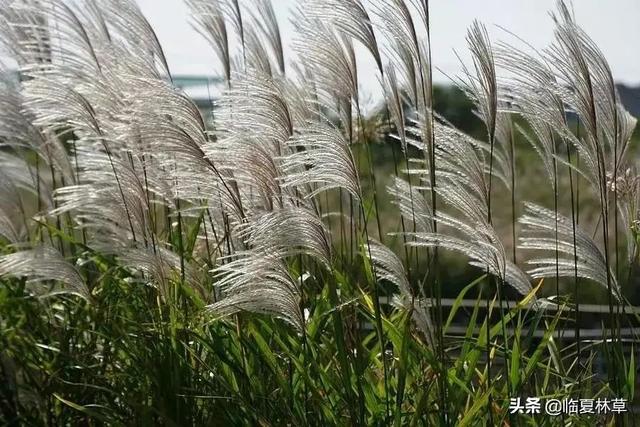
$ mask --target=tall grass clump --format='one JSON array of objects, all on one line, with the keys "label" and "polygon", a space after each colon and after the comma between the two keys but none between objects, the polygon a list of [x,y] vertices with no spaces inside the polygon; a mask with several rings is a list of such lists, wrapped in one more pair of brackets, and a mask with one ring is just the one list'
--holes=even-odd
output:
[{"label": "tall grass clump", "polygon": [[[539,52],[515,36],[512,43],[493,42],[482,24],[475,22],[466,35],[472,59],[453,80],[471,101],[484,130],[474,137],[453,126],[435,107],[429,2],[414,0],[300,0],[292,15],[294,34],[285,41],[271,0],[187,0],[193,27],[211,45],[224,86],[211,117],[203,114],[177,85],[158,38],[134,0],[0,0],[0,47],[19,69],[2,68],[0,84],[0,420],[6,425],[603,425],[632,423],[636,372],[633,347],[623,335],[639,321],[629,301],[637,271],[640,188],[632,140],[636,120],[623,108],[607,61],[562,1],[557,6],[554,43]],[[548,399],[619,398],[629,401],[629,412],[621,414],[568,413],[561,417],[510,411],[512,400],[529,397]],[[607,305],[600,336],[582,339],[581,295],[591,288]],[[367,111],[359,80],[362,61],[374,62],[385,101],[379,115]],[[550,184],[539,201],[528,196],[525,168],[536,168]],[[454,293],[447,271],[462,258],[476,277]],[[378,153],[390,148],[393,174],[383,173]],[[583,221],[585,204],[596,205],[596,222]],[[518,159],[529,149],[537,160],[524,165]]]}]

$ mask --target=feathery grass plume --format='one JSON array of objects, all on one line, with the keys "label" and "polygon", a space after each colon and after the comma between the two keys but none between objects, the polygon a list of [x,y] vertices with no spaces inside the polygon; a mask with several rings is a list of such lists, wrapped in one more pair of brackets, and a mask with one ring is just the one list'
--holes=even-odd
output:
[{"label": "feathery grass plume", "polygon": [[335,127],[327,122],[321,123],[309,124],[284,145],[292,149],[293,153],[283,157],[282,169],[284,174],[283,179],[283,187],[295,187],[304,191],[305,187],[317,185],[315,189],[304,196],[310,198],[322,192],[335,188],[342,188],[351,194],[356,200],[361,200],[361,188],[358,173],[352,153],[342,133]]},{"label": "feathery grass plume", "polygon": [[215,285],[221,291],[223,298],[217,302],[206,307],[207,312],[217,316],[226,316],[243,311],[266,314],[282,319],[299,331],[304,330],[304,322],[300,307],[300,291],[299,286],[289,273],[287,267],[278,255],[252,252],[240,252],[236,254],[237,258],[216,268],[213,273],[218,280]]},{"label": "feathery grass plume", "polygon": [[[181,272],[183,268],[181,257],[171,250],[163,247],[149,248],[138,247],[134,248],[124,249],[116,255],[125,267],[132,271],[136,271],[145,273],[144,280],[150,280],[152,285],[158,288],[159,292],[165,299],[169,298],[173,285],[181,280]],[[189,263],[185,269],[185,278],[184,283],[191,288],[198,292],[201,297],[208,299],[205,291],[201,276],[197,274],[195,266]]]},{"label": "feathery grass plume", "polygon": [[460,81],[460,86],[473,101],[477,109],[477,113],[484,123],[487,129],[490,144],[493,144],[494,137],[496,136],[498,101],[498,87],[492,47],[485,27],[476,20],[467,33],[467,40],[473,59],[474,73],[470,72],[467,67],[463,65],[463,71],[466,77],[464,81]]},{"label": "feathery grass plume", "polygon": [[410,9],[404,0],[375,0],[372,5],[373,14],[381,21],[381,26],[385,34],[387,39],[394,48],[400,47],[408,53],[408,58],[412,58],[412,69],[415,65],[415,62],[420,54],[418,37],[413,17],[411,13]]},{"label": "feathery grass plume", "polygon": [[382,70],[382,62],[380,53],[373,28],[368,14],[361,0],[306,0],[303,5],[305,14],[311,18],[319,20],[328,24],[334,27],[340,32],[358,41],[364,45],[372,55],[379,69]]},{"label": "feathery grass plume", "polygon": [[[438,166],[437,174],[438,184],[436,191],[446,204],[455,210],[458,217],[442,212],[433,213],[430,208],[427,212],[431,221],[435,221],[450,230],[451,235],[438,232],[428,231],[409,233],[411,239],[408,244],[414,246],[434,247],[438,246],[461,253],[471,258],[471,265],[486,267],[489,272],[510,285],[523,295],[527,295],[531,289],[530,282],[524,273],[512,262],[507,260],[504,248],[495,230],[488,219],[489,203],[489,189],[483,150],[473,139],[451,127],[437,122],[434,130],[437,143],[436,159]],[[423,175],[423,180],[428,181]],[[421,172],[426,175],[426,171]]]},{"label": "feathery grass plume", "polygon": [[[0,78],[0,146],[11,146],[15,148],[30,148],[35,149],[44,143],[43,137],[39,130],[33,124],[34,117],[30,112],[25,110],[24,105],[24,96],[20,93],[21,88],[17,82],[13,82],[6,78]],[[0,68],[0,73],[5,73],[4,69]]]},{"label": "feathery grass plume", "polygon": [[250,69],[246,74],[237,78],[233,87],[225,93],[219,104],[219,112],[217,116],[217,130],[218,143],[207,145],[207,155],[223,168],[227,168],[229,173],[233,172],[236,180],[240,185],[245,205],[251,203],[250,210],[272,210],[274,206],[283,206],[287,198],[296,197],[293,192],[283,190],[280,185],[279,178],[282,174],[280,157],[290,151],[283,145],[294,134],[294,130],[304,126],[317,115],[304,104],[309,95],[286,79],[274,78]]},{"label": "feathery grass plume", "polygon": [[438,166],[437,176],[465,186],[477,212],[470,211],[467,216],[471,218],[477,216],[487,216],[490,204],[490,189],[488,181],[492,178],[488,173],[484,150],[479,142],[449,125],[436,122],[434,129],[435,138],[437,142],[436,158]]},{"label": "feathery grass plume", "polygon": [[71,264],[54,248],[47,246],[42,246],[29,250],[24,250],[0,257],[0,277],[26,277],[28,283],[37,283],[41,285],[33,290],[42,295],[42,282],[52,281],[61,283],[63,287],[59,289],[53,288],[46,296],[61,294],[73,294],[90,301],[90,292],[80,272]]},{"label": "feathery grass plume", "polygon": [[[11,58],[16,60],[20,69],[29,64],[39,64],[43,65],[51,62],[51,51],[52,45],[49,30],[46,24],[47,20],[46,15],[37,6],[39,2],[35,0],[12,1],[6,0],[0,4],[0,45],[5,53],[9,54]],[[29,49],[24,48],[29,45]]]},{"label": "feathery grass plume", "polygon": [[242,47],[243,53],[245,49],[245,26],[243,22],[243,12],[239,0],[224,0],[220,3],[226,15],[231,21],[239,35]]},{"label": "feathery grass plume", "polygon": [[523,116],[527,121],[537,120],[545,124],[560,136],[566,139],[576,138],[567,126],[566,107],[560,94],[562,90],[556,76],[547,61],[546,57],[533,54],[504,43],[498,43],[494,53],[496,65],[509,73],[508,77],[502,81],[498,89],[501,109],[513,112]]},{"label": "feathery grass plume", "polygon": [[[503,83],[501,89],[510,102],[505,106],[526,120],[534,135],[532,135],[517,123],[516,128],[531,145],[538,154],[542,162],[553,191],[554,213],[559,211],[559,189],[560,177],[558,171],[558,164],[567,166],[568,170],[573,242],[573,258],[574,264],[573,287],[576,347],[577,353],[581,355],[580,324],[580,306],[578,294],[580,283],[578,272],[578,260],[576,244],[576,229],[579,219],[579,169],[574,179],[574,166],[571,161],[571,147],[579,145],[579,135],[575,135],[569,128],[565,103],[560,95],[559,83],[546,58],[533,49],[535,55],[502,43],[497,49],[496,60],[501,66],[512,74],[508,83]],[[566,151],[566,162],[558,154],[558,141],[564,142]],[[556,263],[555,293],[560,294],[559,283],[559,261]],[[554,251],[555,259],[559,260],[559,252],[557,247]],[[512,219],[514,231],[516,222],[514,214]],[[514,254],[516,245],[514,233]],[[554,237],[557,246],[559,241]]]},{"label": "feathery grass plume", "polygon": [[[477,109],[476,113],[484,123],[487,133],[487,140],[489,156],[487,198],[486,212],[487,216],[485,226],[493,231],[492,222],[493,209],[491,204],[492,200],[493,178],[496,168],[494,167],[496,139],[496,132],[498,125],[498,87],[492,47],[485,27],[475,20],[467,34],[467,42],[472,55],[475,75],[471,74],[463,64],[463,70],[467,80],[462,83],[462,88],[473,101]],[[497,255],[492,262],[486,263],[487,272],[502,273],[500,267],[506,265],[506,258],[501,265],[499,258],[505,252],[501,244],[493,247],[496,251]],[[490,403],[492,398],[490,386],[492,382],[491,373],[491,360],[490,356],[491,348],[490,338],[487,334],[486,345],[486,356],[488,361],[487,370],[487,385],[489,392],[488,398]],[[495,289],[502,309],[502,294],[499,284]],[[487,295],[485,308],[489,317],[490,309],[489,298]],[[506,270],[504,275],[497,275],[503,284],[506,280]],[[506,337],[504,319],[502,319],[502,327],[506,345]],[[509,362],[505,353],[504,360],[508,370]],[[493,242],[493,236],[487,239],[490,246]],[[488,417],[493,421],[491,410]],[[519,292],[526,288],[520,287]],[[491,279],[488,284],[491,286]]]},{"label": "feathery grass plume", "polygon": [[387,191],[393,198],[391,203],[398,207],[400,214],[411,224],[415,224],[416,231],[421,232],[433,232],[432,214],[432,210],[430,206],[430,202],[423,192],[429,189],[427,188],[409,184],[406,180],[396,177],[393,182],[387,186]]},{"label": "feathery grass plume", "polygon": [[283,75],[285,74],[285,61],[283,44],[279,24],[271,0],[252,0],[255,7],[255,12],[250,11],[254,23],[266,40],[274,57],[275,57],[279,72]]},{"label": "feathery grass plume", "polygon": [[[620,317],[614,313],[614,296],[618,302],[621,300],[615,275],[619,273],[618,233],[619,219],[617,209],[610,213],[610,202],[617,198],[615,186],[612,198],[609,193],[607,180],[610,175],[615,182],[627,150],[627,142],[620,139],[620,111],[624,110],[619,104],[619,96],[608,64],[604,56],[593,42],[575,22],[565,4],[558,1],[559,16],[553,16],[556,24],[555,34],[556,42],[546,51],[561,81],[567,88],[562,95],[564,102],[575,111],[585,131],[584,136],[576,146],[585,165],[584,173],[590,178],[591,183],[599,197],[601,211],[604,270],[606,277],[610,327],[616,331],[619,340]],[[620,378],[616,371],[610,374],[614,388],[618,388]],[[613,244],[609,241],[613,224]],[[619,306],[615,311],[619,314]],[[613,263],[613,272],[610,268]]]},{"label": "feathery grass plume", "polygon": [[323,22],[317,19],[311,19],[304,10],[300,9],[294,12],[294,23],[297,35],[293,45],[294,50],[300,58],[306,69],[311,75],[317,93],[323,105],[329,107],[339,102],[345,102],[349,105],[350,101],[358,98],[357,69],[347,53],[344,38],[341,38]]},{"label": "feathery grass plume", "polygon": [[0,236],[3,236],[13,244],[28,241],[32,214],[36,213],[36,206],[30,206],[33,197],[37,197],[39,209],[48,210],[53,204],[50,184],[39,177],[34,167],[23,158],[16,155],[12,155],[5,151],[0,151]]},{"label": "feathery grass plume", "polygon": [[402,149],[406,152],[407,148],[407,138],[405,126],[406,121],[404,107],[404,102],[398,82],[395,68],[389,66],[385,68],[385,79],[383,83],[386,102],[392,119],[395,126],[395,132],[397,133],[397,137],[400,141]]},{"label": "feathery grass plume", "polygon": [[557,163],[567,163],[557,155],[556,134],[570,144],[569,140],[576,140],[568,126],[567,122],[564,102],[558,94],[558,83],[554,74],[543,58],[539,58],[524,51],[503,43],[499,44],[495,52],[496,63],[502,68],[511,73],[508,80],[501,84],[499,97],[508,99],[508,103],[502,102],[502,108],[519,115],[525,119],[533,133],[532,135],[520,125],[516,124],[515,128],[531,145],[539,156],[543,163],[545,171],[556,192],[558,178]]},{"label": "feathery grass plume", "polygon": [[620,153],[620,158],[617,163],[618,167],[622,167],[626,155],[633,135],[636,129],[638,118],[634,117],[630,112],[625,109],[622,103],[617,103],[618,114],[617,121],[618,126],[617,131],[617,138],[622,147],[622,153]]},{"label": "feathery grass plume", "polygon": [[223,67],[224,77],[229,86],[231,79],[231,65],[229,40],[225,18],[220,5],[220,0],[185,0],[191,11],[192,25],[207,41],[213,49]]},{"label": "feathery grass plume", "polygon": [[53,78],[42,77],[24,82],[25,105],[35,116],[34,124],[46,132],[57,133],[70,133],[75,131],[82,135],[101,135],[102,131],[97,113],[92,104],[86,97],[72,86]]},{"label": "feathery grass plume", "polygon": [[627,244],[627,259],[632,268],[638,257],[638,238],[640,230],[640,179],[636,167],[626,168],[623,173],[619,174],[615,182],[610,178],[609,186],[610,190],[615,192],[617,196],[617,206],[622,222],[626,236]]},{"label": "feathery grass plume", "polygon": [[395,305],[412,311],[412,318],[418,328],[425,337],[430,345],[434,342],[434,334],[428,302],[425,300],[416,296],[408,280],[406,272],[403,264],[396,254],[387,247],[373,239],[369,239],[369,247],[363,247],[363,250],[370,250],[371,261],[379,282],[385,280],[397,286],[399,294],[394,297]]},{"label": "feathery grass plume", "polygon": [[229,137],[240,139],[249,138],[264,146],[267,151],[277,155],[282,153],[282,144],[292,136],[295,127],[303,126],[308,117],[307,113],[298,109],[296,104],[290,104],[288,88],[290,84],[285,80],[281,80],[255,70],[250,70],[237,78],[233,88],[225,92],[221,100],[217,103],[219,110],[217,117],[217,129],[222,139]]},{"label": "feathery grass plume", "polygon": [[487,152],[489,157],[488,173],[487,216],[490,224],[492,220],[491,197],[493,176],[498,177],[509,190],[513,185],[514,156],[511,144],[511,120],[508,113],[499,112],[499,88],[497,80],[493,49],[485,27],[475,20],[468,32],[467,39],[472,56],[475,74],[472,74],[463,64],[464,79],[459,82],[460,87],[472,100],[476,107],[476,113],[484,123],[487,131],[488,142],[478,144]]},{"label": "feathery grass plume", "polygon": [[[525,206],[525,215],[521,217],[519,221],[524,227],[520,247],[529,250],[558,251],[567,256],[559,259],[556,267],[556,259],[544,258],[537,258],[529,260],[529,264],[536,266],[528,272],[533,278],[555,277],[557,268],[561,277],[573,277],[575,265],[574,260],[574,230],[572,220],[545,208],[527,202]],[[607,272],[608,268],[604,255],[598,246],[585,231],[577,228],[575,233],[578,262],[577,264],[579,277],[591,280],[606,288],[608,281],[607,276],[611,275],[613,296],[620,300],[621,295],[614,276]],[[556,238],[556,223],[557,225],[557,241]]]},{"label": "feathery grass plume", "polygon": [[240,222],[245,215],[240,195],[233,176],[220,169],[216,164],[205,152],[209,140],[202,117],[193,102],[180,92],[169,85],[157,80],[131,77],[136,82],[135,89],[127,94],[130,106],[129,115],[130,126],[129,131],[134,134],[124,135],[139,141],[142,152],[154,157],[167,175],[167,179],[174,191],[172,198],[178,197],[193,201],[210,198],[215,199],[218,194],[222,195],[224,211]]},{"label": "feathery grass plume", "polygon": [[[4,238],[12,244],[16,244],[25,241],[28,233],[27,215],[21,192],[16,182],[6,173],[4,168],[6,159],[4,153],[0,153],[0,183],[0,238]],[[10,161],[7,165],[12,166],[14,163]]]},{"label": "feathery grass plume", "polygon": [[585,136],[578,141],[573,140],[585,164],[583,172],[602,195],[603,200],[606,200],[606,173],[616,174],[624,159],[628,146],[628,141],[622,138],[622,133],[629,129],[630,123],[627,114],[621,104],[609,66],[603,54],[594,43],[575,22],[565,4],[558,1],[559,15],[554,15],[556,26],[555,35],[557,40],[546,52],[561,84],[568,88],[559,88],[559,94],[567,105],[578,115],[585,131]]},{"label": "feathery grass plume", "polygon": [[[0,80],[0,147],[4,146],[9,147],[16,152],[19,156],[24,157],[24,149],[31,150],[38,156],[37,163],[42,159],[48,165],[51,170],[59,171],[67,182],[74,182],[74,176],[67,150],[61,142],[53,133],[43,133],[37,123],[37,118],[32,111],[27,108],[27,99],[24,94],[20,92],[21,87],[14,83]],[[39,176],[39,167],[35,167],[33,183],[39,198],[37,203],[45,202],[46,206],[51,206],[51,185]]]},{"label": "feathery grass plume", "polygon": [[330,269],[332,264],[332,251],[330,237],[328,231],[319,217],[313,212],[306,208],[292,206],[266,213],[255,218],[241,233],[245,238],[248,246],[258,253],[271,254],[278,254],[281,258],[290,257],[302,254],[313,256],[327,268]]},{"label": "feathery grass plume", "polygon": [[[38,170],[34,170],[24,159],[24,149],[32,151],[40,158],[57,170],[62,171],[69,180],[72,173],[65,149],[57,138],[51,137],[47,139],[38,127],[34,125],[35,118],[31,112],[25,108],[23,95],[18,84],[0,79],[0,147],[8,148],[15,152],[15,157],[7,152],[0,154],[0,161],[3,165],[3,171],[8,174],[10,169],[14,180],[21,176],[25,179],[18,179],[24,190],[28,187],[35,189],[40,205],[43,201],[46,206],[51,206],[51,188],[48,182],[38,176]],[[27,171],[30,175],[30,180],[26,176]]]},{"label": "feathery grass plume", "polygon": [[111,42],[112,38],[111,31],[106,21],[104,12],[100,4],[99,5],[100,0],[88,0],[84,6],[85,17],[91,28],[95,29],[95,34],[100,34],[106,42]]},{"label": "feathery grass plume", "polygon": [[461,253],[472,260],[468,264],[485,269],[505,283],[511,286],[522,295],[528,295],[531,290],[531,285],[529,280],[519,267],[507,259],[504,248],[494,230],[486,224],[477,224],[463,222],[445,213],[439,213],[436,219],[441,225],[457,230],[459,237],[442,233],[415,233],[414,240],[407,243],[412,246],[439,247]]},{"label": "feathery grass plume", "polygon": [[[409,100],[411,106],[421,118],[421,138],[424,142],[425,157],[434,163],[433,118],[433,99],[432,72],[430,39],[427,4],[413,4],[425,26],[426,34],[426,40],[420,40],[410,6],[403,0],[378,0],[373,4],[374,12],[381,21],[383,30],[388,42],[388,56],[393,64],[398,67],[401,79],[401,91],[405,93]],[[435,181],[430,185],[435,188]],[[435,206],[435,200],[431,201]]]},{"label": "feathery grass plume", "polygon": [[[513,123],[510,113],[499,111],[497,114],[495,142],[493,153],[494,162],[493,169],[493,175],[500,180],[509,191],[515,191],[514,187],[515,175],[515,148],[513,145]],[[483,148],[490,154],[491,149],[490,144],[482,143]]]},{"label": "feathery grass plume", "polygon": [[267,76],[270,76],[274,73],[271,58],[257,30],[252,27],[247,27],[245,30],[245,41],[246,51],[245,70],[253,69]]},{"label": "feathery grass plume", "polygon": [[[10,244],[15,244],[24,241],[27,232],[22,221],[17,219],[21,213],[9,204],[3,204],[0,208],[0,242],[4,239]],[[0,200],[5,197],[0,194]]]},{"label": "feathery grass plume", "polygon": [[388,281],[396,286],[403,297],[413,298],[413,291],[407,277],[405,269],[401,261],[394,252],[382,244],[373,239],[369,239],[369,243],[370,247],[372,264],[377,274],[378,280],[384,280]]},{"label": "feathery grass plume", "polygon": [[234,138],[226,138],[207,148],[207,155],[220,169],[225,174],[233,172],[234,181],[238,186],[245,214],[249,216],[265,211],[270,211],[284,206],[286,197],[281,188],[280,181],[281,171],[278,159],[274,157],[274,153],[262,144],[249,138],[238,139]]},{"label": "feathery grass plume", "polygon": [[80,148],[77,154],[81,168],[80,173],[81,184],[63,187],[55,190],[55,198],[59,206],[51,212],[52,216],[64,213],[72,213],[80,228],[84,228],[92,232],[92,245],[110,253],[117,253],[120,249],[129,247],[134,242],[150,242],[152,232],[149,220],[151,208],[148,204],[146,189],[150,186],[145,186],[139,175],[141,168],[136,168],[129,159],[111,156],[89,148]]},{"label": "feathery grass plume", "polygon": [[148,57],[153,61],[157,61],[166,75],[171,76],[170,70],[164,52],[155,32],[150,24],[142,13],[139,7],[134,0],[103,0],[101,4],[105,19],[109,24],[113,26],[122,40],[125,40],[130,47],[135,48],[135,53],[144,57]]},{"label": "feathery grass plume", "polygon": [[[101,41],[98,37],[102,35],[99,28],[88,28],[86,19],[81,18],[80,12],[76,8],[69,5],[64,0],[42,0],[31,3],[28,7],[33,8],[33,14],[43,13],[46,17],[44,24],[49,31],[52,65],[53,69],[43,68],[39,61],[28,65],[24,71],[29,75],[45,75],[53,71],[62,72],[71,79],[84,74],[95,74],[99,72],[101,66],[96,49],[96,43]],[[22,46],[31,58],[41,49],[40,42],[34,40],[34,44],[26,44]],[[64,67],[55,67],[63,63]]]},{"label": "feathery grass plume", "polygon": [[[419,81],[418,76],[422,72],[424,50],[419,39],[412,14],[408,6],[404,0],[376,0],[372,6],[374,15],[380,20],[382,30],[386,37],[388,46],[385,50],[390,61],[396,67],[389,67],[384,71],[387,76],[392,69],[399,72],[400,90],[406,92],[412,106],[418,108],[419,103],[418,87],[424,89],[423,84]],[[397,85],[391,83],[392,87]]]}]

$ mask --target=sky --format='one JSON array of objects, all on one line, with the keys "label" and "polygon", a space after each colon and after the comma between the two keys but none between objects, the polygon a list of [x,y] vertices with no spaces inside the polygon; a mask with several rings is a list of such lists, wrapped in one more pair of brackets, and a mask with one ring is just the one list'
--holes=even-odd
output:
[{"label": "sky", "polygon": [[[432,51],[434,66],[443,73],[436,71],[433,78],[437,82],[449,82],[445,75],[454,76],[460,74],[460,63],[456,53],[467,63],[470,59],[467,51],[465,38],[467,29],[476,18],[485,24],[492,40],[514,41],[513,37],[499,27],[505,28],[521,37],[536,48],[544,48],[553,40],[553,26],[549,12],[555,9],[555,0],[430,0],[432,30]],[[640,51],[637,46],[640,41],[640,0],[574,0],[573,7],[577,21],[600,48],[609,62],[616,81],[630,85],[640,85]],[[173,74],[218,75],[220,68],[211,49],[189,24],[189,12],[183,0],[137,0],[145,15],[155,29],[164,48]],[[290,11],[300,0],[272,0],[280,23],[286,50],[294,34],[290,21]],[[360,65],[361,83],[365,92],[375,92],[378,83],[375,70],[375,64],[364,55],[358,55],[363,58]]]}]

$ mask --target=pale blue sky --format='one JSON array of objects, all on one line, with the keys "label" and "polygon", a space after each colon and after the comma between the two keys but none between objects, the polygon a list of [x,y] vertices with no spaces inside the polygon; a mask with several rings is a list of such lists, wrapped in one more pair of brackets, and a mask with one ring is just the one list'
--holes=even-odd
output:
[{"label": "pale blue sky", "polygon": [[[435,66],[452,76],[460,71],[458,60],[454,53],[454,48],[464,60],[468,59],[465,40],[466,29],[476,18],[487,25],[492,39],[504,39],[510,37],[496,26],[506,27],[520,36],[536,47],[542,48],[552,40],[552,23],[548,11],[555,9],[555,0],[431,0],[433,61]],[[640,56],[638,46],[640,42],[640,0],[575,0],[573,5],[578,22],[595,41],[604,53],[610,63],[614,76],[618,81],[634,85],[640,84]],[[143,11],[156,30],[167,54],[173,74],[217,74],[219,67],[211,50],[199,35],[190,27],[188,11],[182,0],[137,0]],[[289,11],[299,0],[273,0],[281,26],[285,43],[293,37],[292,28],[289,22]],[[361,84],[366,92],[375,93],[377,84],[374,65],[363,56]],[[445,77],[436,72],[435,81],[446,81]]]}]

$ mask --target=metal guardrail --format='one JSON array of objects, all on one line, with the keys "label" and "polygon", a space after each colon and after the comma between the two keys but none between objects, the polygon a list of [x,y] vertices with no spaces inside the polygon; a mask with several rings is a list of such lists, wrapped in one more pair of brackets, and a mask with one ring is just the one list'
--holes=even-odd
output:
[{"label": "metal guardrail", "polygon": [[[579,330],[581,342],[585,341],[602,340],[603,336],[608,337],[612,336],[613,331],[609,329],[581,329]],[[620,337],[622,342],[640,342],[640,328],[620,328]],[[572,327],[560,330],[555,330],[553,334],[553,338],[571,340],[575,338],[575,331]],[[467,327],[452,325],[447,330],[447,335],[453,336],[464,335],[467,331]],[[545,328],[533,331],[532,336],[535,338],[542,338],[546,332]],[[506,328],[507,335],[514,336],[515,330],[511,328]],[[529,331],[523,330],[522,335],[529,335]],[[478,330],[473,333],[477,335]],[[617,334],[617,330],[614,332]]]},{"label": "metal guardrail", "polygon": [[[592,313],[609,314],[609,305],[585,304],[580,304],[579,308],[581,313]],[[636,314],[640,315],[640,307],[632,306],[624,306],[624,314]],[[477,304],[476,300],[466,299],[461,301],[460,306],[462,307],[473,308]],[[455,302],[455,299],[441,298],[443,308],[444,307],[452,307]],[[504,307],[515,307],[518,303],[518,301],[509,300],[511,301],[503,301]],[[555,310],[554,306],[550,305],[544,308],[547,310]],[[623,311],[623,306],[619,306],[621,315]]]},{"label": "metal guardrail", "polygon": [[[611,329],[593,328],[579,328],[580,341],[586,341],[601,340],[605,337],[613,336]],[[619,329],[620,337],[623,342],[640,342],[640,328],[627,327]],[[585,304],[580,304],[580,313],[587,314],[609,314],[609,305]],[[571,340],[575,338],[576,334],[573,327],[566,328],[554,331],[553,337],[557,339],[562,339]],[[466,326],[461,326],[454,321],[449,327],[447,331],[447,335],[452,336],[465,335],[467,328]],[[620,314],[629,315],[640,315],[640,307],[632,306],[625,306],[623,311],[623,307],[620,307]],[[459,302],[459,306],[471,309],[477,306],[477,301],[473,299],[464,299]],[[446,309],[450,308],[456,303],[456,299],[446,298],[441,299],[442,306]],[[542,338],[547,330],[541,328],[532,332],[532,336],[536,338]],[[519,302],[511,300],[509,301],[503,301],[503,307],[515,307]],[[556,306],[550,305],[544,309],[550,311],[558,310]],[[380,297],[381,304],[387,304],[389,299],[386,297]],[[507,327],[506,332],[511,335],[515,334],[515,330]],[[484,304],[480,304],[480,310],[485,309]],[[523,334],[529,334],[529,331],[523,331]],[[473,333],[477,334],[478,330]]]},{"label": "metal guardrail", "polygon": [[[587,304],[580,304],[579,308],[581,313],[609,314],[609,305]],[[621,305],[619,310],[620,314],[635,314],[640,315],[640,307],[632,306],[623,306]],[[459,307],[472,308],[476,307],[477,301],[473,299],[464,299],[459,302]],[[455,304],[456,300],[451,298],[442,298],[441,301],[443,307],[447,308],[451,307]],[[518,301],[512,300],[503,301],[503,306],[505,309],[508,307],[514,308],[518,303]],[[389,298],[385,296],[378,298],[382,304],[388,304]],[[557,309],[553,305],[545,306],[545,310],[553,310]],[[484,309],[484,304],[481,304],[480,309]],[[494,309],[498,309],[497,301]]]}]

